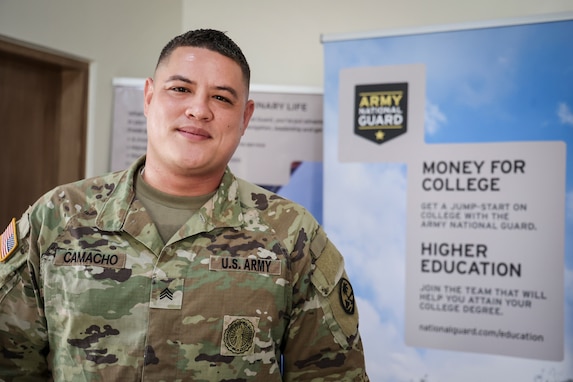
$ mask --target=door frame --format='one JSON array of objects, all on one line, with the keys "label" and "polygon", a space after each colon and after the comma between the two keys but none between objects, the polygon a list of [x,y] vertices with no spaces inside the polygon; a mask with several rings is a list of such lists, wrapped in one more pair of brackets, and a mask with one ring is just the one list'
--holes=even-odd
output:
[{"label": "door frame", "polygon": [[38,62],[55,66],[59,68],[61,75],[61,89],[56,116],[57,152],[56,175],[55,184],[61,184],[80,179],[85,177],[87,137],[88,105],[88,90],[90,61],[43,47],[11,38],[0,34],[0,53],[17,56]]}]

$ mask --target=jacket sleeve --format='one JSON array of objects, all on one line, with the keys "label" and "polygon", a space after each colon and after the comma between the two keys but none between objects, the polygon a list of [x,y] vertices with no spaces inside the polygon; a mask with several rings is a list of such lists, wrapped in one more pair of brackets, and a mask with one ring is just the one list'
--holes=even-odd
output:
[{"label": "jacket sleeve", "polygon": [[351,284],[345,271],[343,257],[327,237],[320,226],[303,248],[304,256],[293,265],[297,279],[293,286],[293,309],[283,350],[284,360],[283,376],[285,381],[368,381],[365,365],[363,348],[358,328],[358,313]]},{"label": "jacket sleeve", "polygon": [[35,245],[31,245],[31,238],[29,216],[26,212],[16,225],[15,236],[17,243],[11,254],[0,263],[0,380],[7,381],[45,381],[50,378],[46,358],[48,350],[47,332],[36,275],[37,268],[30,259],[39,258],[34,252]]}]

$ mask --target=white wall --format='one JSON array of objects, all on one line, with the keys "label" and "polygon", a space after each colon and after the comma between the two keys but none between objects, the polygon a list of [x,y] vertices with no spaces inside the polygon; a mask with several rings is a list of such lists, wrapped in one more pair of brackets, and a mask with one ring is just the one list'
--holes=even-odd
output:
[{"label": "white wall", "polygon": [[573,11],[573,0],[484,0],[475,1],[461,0],[403,0],[399,1],[379,0],[293,0],[287,1],[265,0],[247,0],[241,1],[211,0],[207,1],[183,0],[183,29],[209,27],[225,30],[242,48],[251,66],[253,83],[293,85],[323,86],[323,61],[321,35],[367,32],[391,29],[400,29],[443,24],[453,24],[530,16],[549,13]]},{"label": "white wall", "polygon": [[112,111],[112,77],[146,77],[152,75],[159,52],[168,39],[181,32],[181,4],[179,0],[160,1],[152,0],[40,0],[0,0],[0,34],[15,39],[61,52],[91,61],[90,72],[90,88],[86,174],[88,176],[100,174],[108,171],[109,166]]},{"label": "white wall", "polygon": [[322,87],[323,79],[321,35],[364,32],[388,29],[417,27],[439,24],[451,24],[573,11],[573,0],[484,0],[471,2],[458,0],[403,0],[399,2],[384,0],[295,0],[287,1],[265,0],[171,0],[167,1],[147,0],[0,0],[0,34],[91,60],[87,176],[97,175],[108,171],[109,166],[112,111],[112,77],[147,77],[151,74],[161,47],[173,36],[185,30],[206,27],[224,30],[242,47],[252,67],[252,82],[262,84],[301,85]]}]

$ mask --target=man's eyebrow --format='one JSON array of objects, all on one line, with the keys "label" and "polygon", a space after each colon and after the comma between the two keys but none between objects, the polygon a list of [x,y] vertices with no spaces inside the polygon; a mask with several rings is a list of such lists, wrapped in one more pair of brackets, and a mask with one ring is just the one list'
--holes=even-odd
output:
[{"label": "man's eyebrow", "polygon": [[175,81],[180,81],[185,82],[190,84],[194,83],[194,82],[187,78],[183,76],[179,75],[173,75],[169,77],[168,77],[166,81],[166,82]]},{"label": "man's eyebrow", "polygon": [[[181,75],[173,75],[169,77],[168,77],[166,81],[166,82],[177,81],[181,81],[190,84],[195,84],[195,81],[193,81],[188,78]],[[238,98],[239,98],[238,93],[233,87],[227,86],[218,86],[214,87],[218,90],[223,91],[230,93],[233,97]]]},{"label": "man's eyebrow", "polygon": [[216,89],[223,91],[229,92],[233,97],[238,99],[239,97],[237,92],[234,88],[227,86],[216,86]]}]

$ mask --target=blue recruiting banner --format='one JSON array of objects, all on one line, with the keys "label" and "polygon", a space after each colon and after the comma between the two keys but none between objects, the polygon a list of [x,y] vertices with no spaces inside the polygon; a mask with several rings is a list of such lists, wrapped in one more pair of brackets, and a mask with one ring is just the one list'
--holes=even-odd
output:
[{"label": "blue recruiting banner", "polygon": [[476,382],[487,381],[564,381],[573,380],[573,154],[573,52],[570,41],[573,31],[573,14],[530,20],[507,20],[498,24],[453,26],[414,31],[395,31],[359,36],[325,36],[324,141],[324,225],[331,239],[344,254],[359,304],[360,326],[364,341],[368,373],[374,381]]}]

